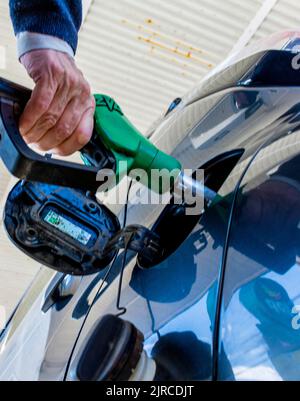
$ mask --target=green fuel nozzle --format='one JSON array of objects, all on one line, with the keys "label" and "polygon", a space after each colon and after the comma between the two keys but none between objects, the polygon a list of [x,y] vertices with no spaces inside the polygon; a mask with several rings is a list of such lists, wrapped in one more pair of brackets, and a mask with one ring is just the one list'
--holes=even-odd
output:
[{"label": "green fuel nozzle", "polygon": [[[88,146],[99,147],[104,147],[114,162],[114,171],[116,175],[116,183],[119,183],[122,178],[126,175],[130,175],[135,171],[143,172],[143,175],[139,174],[140,182],[156,192],[161,194],[175,188],[170,188],[170,183],[189,193],[197,193],[202,196],[207,200],[212,201],[218,194],[206,187],[198,181],[186,176],[182,171],[181,163],[175,158],[167,154],[160,150],[136,129],[127,118],[118,104],[110,96],[97,94],[95,97],[96,102],[94,132],[93,144]],[[86,148],[81,153],[86,163],[89,163],[88,152]],[[159,174],[153,174],[155,170]],[[168,179],[172,176],[172,180]]]},{"label": "green fuel nozzle", "polygon": [[115,166],[116,182],[118,183],[125,175],[129,175],[133,172],[139,170],[141,182],[150,188],[162,193],[168,189],[163,186],[158,187],[156,182],[153,181],[153,171],[156,170],[161,172],[165,172],[166,175],[171,173],[179,175],[181,168],[180,162],[173,157],[161,151],[135,128],[127,118],[120,107],[111,97],[104,95],[95,95],[96,105],[95,116],[94,135],[99,138],[106,149],[112,154],[115,161]]}]

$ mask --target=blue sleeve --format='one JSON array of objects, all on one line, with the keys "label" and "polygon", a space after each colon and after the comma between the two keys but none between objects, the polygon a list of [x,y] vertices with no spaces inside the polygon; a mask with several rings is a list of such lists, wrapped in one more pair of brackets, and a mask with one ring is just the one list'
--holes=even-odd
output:
[{"label": "blue sleeve", "polygon": [[15,33],[16,34],[25,31],[51,35],[59,38],[67,42],[75,52],[77,47],[78,33],[82,20],[82,0],[10,0],[10,13]]}]

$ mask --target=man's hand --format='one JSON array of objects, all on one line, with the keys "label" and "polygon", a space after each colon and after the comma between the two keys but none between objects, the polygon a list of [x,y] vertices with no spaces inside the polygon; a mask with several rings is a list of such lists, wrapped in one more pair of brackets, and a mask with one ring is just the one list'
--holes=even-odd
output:
[{"label": "man's hand", "polygon": [[93,129],[93,120],[95,105],[94,99],[91,94],[90,87],[71,57],[64,53],[53,50],[34,50],[22,56],[21,61],[30,76],[36,84],[31,97],[20,119],[20,131],[27,144],[36,144],[41,151],[50,151],[63,156],[69,155],[80,149],[90,140]]}]

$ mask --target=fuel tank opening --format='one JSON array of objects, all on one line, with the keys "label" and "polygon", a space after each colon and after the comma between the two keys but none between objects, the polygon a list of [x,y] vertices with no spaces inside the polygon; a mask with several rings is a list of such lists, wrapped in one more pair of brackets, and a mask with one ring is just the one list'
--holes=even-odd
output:
[{"label": "fuel tank opening", "polygon": [[[204,213],[193,215],[186,214],[186,204],[175,204],[171,202],[163,211],[151,230],[155,234],[160,238],[160,253],[153,254],[150,259],[148,251],[147,260],[142,252],[138,254],[137,261],[137,265],[141,268],[145,269],[153,267],[162,262],[172,254],[180,246],[193,230]],[[244,149],[237,149],[220,155],[198,168],[203,169],[205,173],[204,185],[216,192],[220,189],[244,153]]]}]

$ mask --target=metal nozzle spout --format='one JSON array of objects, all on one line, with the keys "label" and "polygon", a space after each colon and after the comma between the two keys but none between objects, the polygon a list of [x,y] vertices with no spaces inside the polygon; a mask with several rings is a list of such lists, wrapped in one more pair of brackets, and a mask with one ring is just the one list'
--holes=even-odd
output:
[{"label": "metal nozzle spout", "polygon": [[180,196],[185,201],[189,203],[197,198],[197,199],[201,198],[206,201],[210,203],[218,196],[216,192],[205,186],[203,182],[197,180],[190,176],[188,176],[182,172],[181,172],[177,178],[175,182],[173,192],[175,197]]}]

